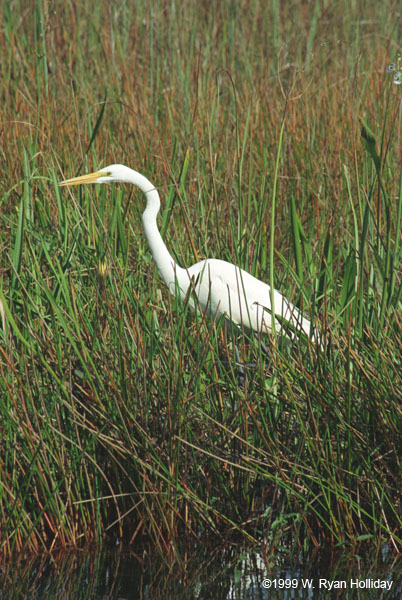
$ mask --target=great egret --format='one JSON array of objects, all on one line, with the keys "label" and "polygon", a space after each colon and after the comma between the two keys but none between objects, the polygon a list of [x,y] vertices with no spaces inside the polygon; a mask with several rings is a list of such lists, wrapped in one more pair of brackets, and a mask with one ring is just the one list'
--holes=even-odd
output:
[{"label": "great egret", "polygon": [[[206,259],[187,268],[180,267],[169,252],[158,230],[157,218],[160,208],[160,199],[158,191],[146,177],[126,166],[115,164],[106,167],[99,171],[63,181],[58,185],[63,186],[87,184],[124,182],[137,186],[146,197],[146,208],[142,215],[142,224],[151,253],[162,278],[172,294],[179,292],[182,298],[189,296],[189,301],[200,310],[211,314],[214,319],[223,316],[236,325],[255,332],[260,335],[272,330],[272,315],[270,295],[270,287],[247,272],[228,262],[217,259]],[[274,290],[275,330],[281,330],[283,320],[291,324],[291,337],[295,331],[301,331],[314,339],[317,335],[311,332],[311,324],[292,303],[279,292]]]}]

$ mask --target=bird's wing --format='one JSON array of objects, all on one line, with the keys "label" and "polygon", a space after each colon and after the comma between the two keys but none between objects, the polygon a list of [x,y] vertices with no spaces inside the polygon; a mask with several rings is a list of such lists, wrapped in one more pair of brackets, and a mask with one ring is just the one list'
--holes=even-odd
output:
[{"label": "bird's wing", "polygon": [[[189,269],[189,274],[192,278],[199,305],[202,310],[209,310],[213,317],[218,317],[223,315],[236,324],[258,332],[265,333],[272,329],[272,319],[270,287],[250,274],[230,263],[215,259],[209,259],[196,264]],[[299,310],[278,291],[274,289],[275,315],[275,330],[281,330],[284,321],[291,323],[292,327],[301,330],[308,335],[310,327],[310,322],[302,316]]]}]

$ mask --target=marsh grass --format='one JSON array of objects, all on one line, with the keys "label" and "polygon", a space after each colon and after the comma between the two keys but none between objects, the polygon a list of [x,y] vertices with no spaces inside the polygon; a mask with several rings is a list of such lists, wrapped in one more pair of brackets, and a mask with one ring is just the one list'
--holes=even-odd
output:
[{"label": "marsh grass", "polygon": [[[326,544],[401,544],[401,212],[402,203],[399,132],[400,93],[385,74],[386,64],[394,57],[398,28],[385,3],[339,4],[338,13],[326,2],[309,5],[249,2],[223,3],[212,11],[208,3],[156,3],[74,5],[36,2],[23,10],[19,2],[5,2],[1,28],[2,137],[0,329],[0,524],[2,553],[33,552],[63,546],[80,547],[108,536],[132,542],[139,536],[150,537],[163,549],[181,535],[215,535],[234,542],[242,538],[277,549]],[[257,341],[240,334],[237,339],[244,361],[255,363],[239,388],[232,347],[218,322],[214,324],[167,293],[155,269],[141,231],[143,200],[138,192],[126,186],[60,190],[56,181],[114,162],[123,162],[146,174],[159,189],[163,204],[159,221],[163,237],[181,265],[214,256],[234,262],[281,290],[313,318],[321,333],[322,348],[304,338],[289,347],[278,336],[268,340],[270,355],[268,362]]]}]

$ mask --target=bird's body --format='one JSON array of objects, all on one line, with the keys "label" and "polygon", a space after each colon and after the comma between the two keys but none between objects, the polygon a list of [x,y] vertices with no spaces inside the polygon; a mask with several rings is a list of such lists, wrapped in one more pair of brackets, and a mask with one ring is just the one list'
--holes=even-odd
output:
[{"label": "bird's body", "polygon": [[[268,333],[272,328],[272,316],[269,286],[242,269],[228,262],[217,259],[207,259],[193,265],[187,269],[182,269],[176,280],[179,284],[182,295],[188,294],[190,286],[199,308],[204,312],[208,310],[215,319],[224,316],[238,326],[260,333]],[[281,329],[283,321],[291,323],[293,328],[301,330],[308,335],[310,330],[310,322],[302,316],[299,310],[295,307],[275,289],[274,293],[276,330]],[[173,292],[176,285],[173,281],[169,287]]]},{"label": "bird's body", "polygon": [[[160,198],[157,190],[143,175],[123,165],[111,165],[98,172],[64,181],[59,185],[76,185],[90,183],[125,182],[139,187],[146,197],[146,207],[142,217],[143,227],[151,253],[161,276],[172,294],[180,293],[182,298],[188,298],[192,306],[204,312],[208,312],[215,320],[223,316],[237,325],[260,334],[266,333],[272,330],[272,316],[270,287],[247,272],[228,262],[217,259],[207,259],[197,263],[188,268],[182,268],[175,261],[169,252],[160,234],[157,224],[157,218],[160,208]],[[279,292],[274,290],[275,329],[279,331],[284,320],[291,325],[291,330],[301,331],[309,336],[311,332],[310,322],[302,316],[301,312]]]}]

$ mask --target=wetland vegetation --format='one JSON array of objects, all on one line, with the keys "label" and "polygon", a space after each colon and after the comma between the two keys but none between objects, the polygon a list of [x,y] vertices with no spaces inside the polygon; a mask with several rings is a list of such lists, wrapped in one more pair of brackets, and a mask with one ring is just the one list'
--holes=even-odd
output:
[{"label": "wetland vegetation", "polygon": [[[268,558],[279,551],[306,551],[324,545],[401,549],[402,311],[401,87],[386,70],[390,62],[397,64],[402,21],[393,2],[263,2],[248,0],[221,2],[56,2],[11,0],[3,4],[0,38],[1,102],[0,309],[0,552],[3,556],[85,546],[108,538],[129,544],[145,538],[164,551],[183,536],[258,545]],[[182,267],[210,256],[233,262],[280,290],[313,320],[321,332],[326,351],[304,338],[290,346],[277,337],[264,339],[271,352],[267,362],[257,342],[241,332],[237,337],[243,361],[254,364],[239,387],[232,349],[221,329],[168,294],[153,264],[141,227],[142,195],[126,185],[60,190],[56,182],[113,163],[124,163],[145,174],[158,188],[163,205],[158,222],[168,247]]]}]

